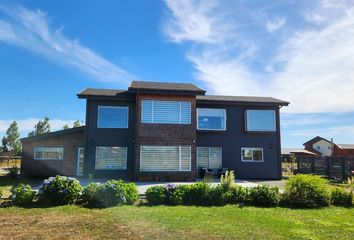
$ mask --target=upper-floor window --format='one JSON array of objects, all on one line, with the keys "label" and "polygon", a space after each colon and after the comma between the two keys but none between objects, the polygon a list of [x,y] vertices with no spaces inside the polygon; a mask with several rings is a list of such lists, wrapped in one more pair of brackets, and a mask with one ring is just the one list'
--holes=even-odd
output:
[{"label": "upper-floor window", "polygon": [[198,123],[197,125],[197,129],[202,130],[226,130],[226,110],[224,109],[216,109],[202,108],[198,108],[197,111],[197,119]]},{"label": "upper-floor window", "polygon": [[129,109],[128,107],[120,106],[98,106],[97,125],[98,128],[128,128],[128,121]]},{"label": "upper-floor window", "polygon": [[172,101],[150,100],[142,100],[141,113],[141,123],[151,123],[174,124],[191,124],[191,102],[183,101]]},{"label": "upper-floor window", "polygon": [[34,151],[34,159],[37,160],[63,160],[64,152],[64,148],[62,147],[36,147]]},{"label": "upper-floor window", "polygon": [[247,110],[246,113],[246,130],[248,131],[263,132],[275,132],[276,130],[276,124],[275,111],[273,110]]}]

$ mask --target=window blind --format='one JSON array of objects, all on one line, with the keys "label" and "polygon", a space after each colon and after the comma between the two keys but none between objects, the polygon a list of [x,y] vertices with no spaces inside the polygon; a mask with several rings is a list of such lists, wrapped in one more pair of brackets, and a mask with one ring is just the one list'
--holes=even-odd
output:
[{"label": "window blind", "polygon": [[151,123],[172,124],[191,124],[191,102],[175,101],[168,101],[146,100],[142,100],[141,110],[142,114],[141,119],[142,123]]},{"label": "window blind", "polygon": [[150,146],[142,145],[140,148],[140,170],[143,171],[190,171],[191,163],[191,146]]}]

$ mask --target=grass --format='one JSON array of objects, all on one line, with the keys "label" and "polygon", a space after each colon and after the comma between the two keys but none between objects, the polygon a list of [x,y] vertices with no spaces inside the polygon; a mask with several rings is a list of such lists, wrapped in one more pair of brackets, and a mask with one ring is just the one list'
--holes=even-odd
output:
[{"label": "grass", "polygon": [[19,239],[109,239],[113,238],[118,239],[354,239],[354,208],[341,208],[335,207],[307,210],[280,208],[264,208],[229,206],[221,207],[204,207],[182,206],[171,207],[165,206],[148,207],[126,206],[104,209],[89,209],[76,206],[64,206],[48,208],[36,208],[28,209],[15,207],[5,208],[0,208],[0,239],[14,238]]}]

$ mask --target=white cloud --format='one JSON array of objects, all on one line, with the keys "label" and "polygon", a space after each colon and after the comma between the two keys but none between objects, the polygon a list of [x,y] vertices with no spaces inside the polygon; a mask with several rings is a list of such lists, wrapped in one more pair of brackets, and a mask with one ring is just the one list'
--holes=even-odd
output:
[{"label": "white cloud", "polygon": [[277,30],[283,26],[286,22],[286,18],[284,17],[277,17],[273,20],[267,21],[266,26],[266,28],[268,32],[272,32]]},{"label": "white cloud", "polygon": [[[171,14],[167,21],[165,31],[171,40],[177,42],[189,41],[193,43],[191,50],[186,55],[195,67],[195,77],[209,88],[210,92],[218,94],[274,96],[291,102],[290,106],[284,109],[289,112],[297,113],[320,112],[346,112],[354,110],[353,92],[354,92],[354,1],[348,1],[338,4],[334,1],[323,1],[316,4],[311,4],[311,10],[307,6],[303,9],[294,7],[291,11],[299,11],[298,15],[306,21],[304,15],[301,11],[310,13],[314,16],[322,16],[325,21],[321,24],[289,24],[283,25],[284,31],[275,32],[265,35],[260,35],[259,26],[250,19],[244,18],[245,14],[251,19],[253,15],[244,13],[240,19],[236,13],[234,18],[221,18],[228,9],[234,9],[233,0],[221,5],[213,5],[212,11],[199,11],[200,5],[183,2],[176,4],[167,4]],[[195,29],[203,29],[201,25],[205,24],[208,30],[199,35],[198,31],[188,30],[195,24],[190,19],[194,19],[194,14],[198,14],[198,19],[203,19]],[[285,23],[285,16],[283,21],[278,19],[278,24],[269,25],[274,32],[277,27]],[[265,6],[262,11],[270,10],[271,6]],[[266,13],[267,19],[271,18],[271,13]],[[212,24],[215,20],[219,19],[218,24]],[[250,49],[254,49],[251,54],[247,54]],[[232,29],[232,31],[223,31],[223,29]],[[258,10],[251,8],[250,12]],[[222,37],[210,37],[217,35]],[[246,11],[247,7],[241,9]],[[177,18],[175,12],[179,13]]]},{"label": "white cloud", "polygon": [[202,1],[196,0],[180,0],[178,1],[166,1],[167,6],[171,11],[172,17],[169,22],[168,20],[163,27],[164,32],[170,40],[178,43],[187,40],[208,43],[213,43],[222,41],[229,27],[225,24],[219,25],[223,18],[222,16],[213,15],[213,11],[217,6],[217,2],[212,0],[206,0]]},{"label": "white cloud", "polygon": [[0,41],[27,49],[55,62],[73,67],[90,76],[99,81],[118,83],[126,83],[136,76],[99,55],[90,49],[80,44],[77,40],[73,40],[67,37],[63,33],[62,28],[54,30],[51,27],[46,13],[39,10],[33,11],[23,7],[9,7],[0,4],[0,11],[8,18],[5,20],[0,20]]},{"label": "white cloud", "polygon": [[[43,121],[43,119],[33,118],[25,118],[27,119],[22,119],[16,120],[21,136],[19,137],[26,137],[28,133],[34,129],[34,125],[38,123],[39,120]],[[67,125],[72,126],[75,120],[55,119],[51,119],[49,120],[51,128],[51,131],[61,130],[66,123]],[[1,136],[5,135],[6,131],[11,123],[14,121],[12,120],[8,120],[4,119],[6,120],[0,120],[0,136]]]}]

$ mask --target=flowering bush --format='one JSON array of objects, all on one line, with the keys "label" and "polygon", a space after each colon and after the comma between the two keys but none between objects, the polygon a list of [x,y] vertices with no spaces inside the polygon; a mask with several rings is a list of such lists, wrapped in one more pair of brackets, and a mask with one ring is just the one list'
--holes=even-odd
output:
[{"label": "flowering bush", "polygon": [[167,204],[171,203],[170,200],[172,199],[170,199],[172,195],[177,188],[177,186],[173,184],[165,184],[164,187],[165,196],[165,200]]},{"label": "flowering bush", "polygon": [[74,178],[63,176],[57,176],[55,177],[51,177],[43,181],[42,185],[39,190],[38,194],[41,201],[47,203],[55,205],[62,205],[74,203],[78,199],[81,194],[83,189],[78,180]]},{"label": "flowering bush", "polygon": [[90,206],[98,206],[99,204],[99,200],[95,198],[97,197],[97,192],[99,188],[100,184],[98,183],[93,182],[89,184],[83,189],[83,191],[81,196],[81,200],[85,203],[86,203]]},{"label": "flowering bush", "polygon": [[36,195],[35,191],[32,190],[31,186],[27,184],[27,185],[21,183],[16,187],[14,187],[11,191],[12,193],[11,198],[12,202],[14,205],[23,206],[30,205],[33,201]]},{"label": "flowering bush", "polygon": [[[110,207],[115,206],[126,203],[126,199],[125,195],[124,186],[123,188],[124,182],[122,181],[110,180],[102,184],[94,183],[89,184],[84,190],[83,195],[84,200],[86,201],[89,206],[94,207]],[[131,187],[127,187],[126,190],[127,192],[131,192]],[[129,201],[133,201],[134,197],[130,197]],[[132,196],[133,194],[129,195]]]}]

